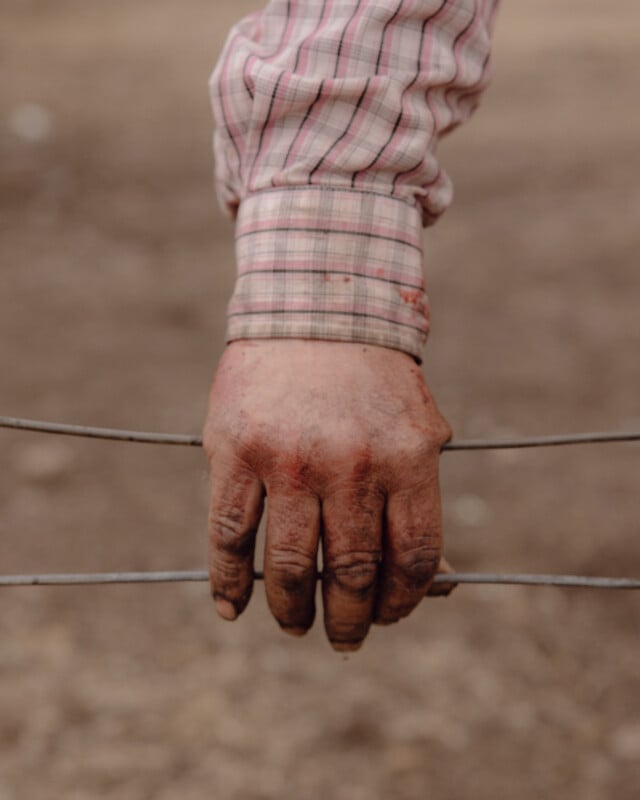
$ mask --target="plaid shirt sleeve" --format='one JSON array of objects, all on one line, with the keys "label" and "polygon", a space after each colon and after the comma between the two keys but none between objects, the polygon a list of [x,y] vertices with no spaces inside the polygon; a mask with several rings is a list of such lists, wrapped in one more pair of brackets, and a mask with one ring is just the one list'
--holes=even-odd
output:
[{"label": "plaid shirt sleeve", "polygon": [[217,195],[222,207],[236,222],[237,281],[228,310],[227,340],[269,337],[310,338],[361,342],[403,350],[420,360],[430,324],[423,272],[422,227],[433,223],[452,201],[452,185],[434,155],[438,139],[471,116],[490,74],[490,36],[498,0],[271,0],[264,10],[248,15],[232,28],[209,83],[216,126],[214,138]]}]

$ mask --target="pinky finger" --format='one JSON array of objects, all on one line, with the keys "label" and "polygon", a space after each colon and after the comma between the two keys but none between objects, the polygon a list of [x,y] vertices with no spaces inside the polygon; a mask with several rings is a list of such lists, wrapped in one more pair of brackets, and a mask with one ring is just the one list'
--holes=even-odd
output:
[{"label": "pinky finger", "polygon": [[254,574],[254,555],[256,535],[263,509],[264,493],[261,482],[245,471],[223,470],[212,471],[212,488],[209,521],[209,564],[211,591],[219,616],[232,621],[244,610],[252,593]]}]

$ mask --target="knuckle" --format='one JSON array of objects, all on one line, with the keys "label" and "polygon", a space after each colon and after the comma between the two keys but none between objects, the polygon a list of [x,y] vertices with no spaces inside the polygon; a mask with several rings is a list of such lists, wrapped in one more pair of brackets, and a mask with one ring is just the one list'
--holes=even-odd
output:
[{"label": "knuckle", "polygon": [[346,483],[357,485],[368,482],[371,474],[375,471],[377,447],[361,432],[342,428],[332,431],[328,431],[323,435],[319,448],[326,466],[325,473],[330,480],[334,480],[339,485]]},{"label": "knuckle", "polygon": [[304,592],[308,588],[309,580],[315,576],[316,566],[314,559],[308,554],[292,548],[273,548],[269,555],[269,564],[271,572],[276,583],[289,593],[296,594]]},{"label": "knuckle", "polygon": [[409,585],[419,586],[428,582],[437,571],[440,558],[440,548],[432,542],[420,545],[415,545],[398,553],[395,558],[395,567],[401,579]]},{"label": "knuckle", "polygon": [[375,463],[374,450],[372,442],[366,442],[353,445],[350,450],[351,468],[351,480],[354,486],[366,488],[370,485],[372,473],[374,471]]},{"label": "knuckle", "polygon": [[234,445],[237,459],[239,463],[246,465],[253,470],[263,470],[273,461],[273,455],[272,448],[267,445],[257,430],[237,432],[234,437]]},{"label": "knuckle", "polygon": [[346,591],[359,595],[367,595],[374,587],[376,583],[379,569],[380,553],[351,553],[333,560],[328,564],[327,573],[330,580]]},{"label": "knuckle", "polygon": [[268,428],[250,415],[240,411],[218,420],[214,426],[206,427],[203,437],[203,446],[211,466],[216,461],[228,470],[241,473],[252,473],[273,457],[274,443],[279,441],[273,437]]},{"label": "knuckle", "polygon": [[442,444],[449,442],[453,436],[453,430],[450,424],[442,417],[440,423],[440,439]]},{"label": "knuckle", "polygon": [[312,493],[311,487],[314,480],[315,466],[313,456],[300,448],[289,448],[284,442],[279,449],[276,457],[271,462],[266,482],[269,491],[278,495],[280,503],[286,503],[290,506],[289,513],[296,514],[296,495],[301,492],[305,494]]},{"label": "knuckle", "polygon": [[210,565],[210,589],[214,601],[225,600],[235,608],[237,614],[241,613],[247,605],[253,590],[252,574],[248,571],[243,571],[238,564],[225,559],[216,558]]},{"label": "knuckle", "polygon": [[229,588],[237,587],[244,579],[246,572],[242,562],[219,553],[212,555],[210,569],[212,577],[212,582],[215,586]]},{"label": "knuckle", "polygon": [[225,461],[232,460],[237,450],[240,439],[239,432],[240,425],[238,419],[226,413],[224,409],[220,408],[210,414],[205,423],[202,434],[204,452],[210,462],[221,459]]},{"label": "knuckle", "polygon": [[422,464],[431,459],[439,452],[440,446],[440,441],[428,434],[424,435],[414,433],[398,446],[395,455],[395,460],[406,469],[406,467],[411,465]]},{"label": "knuckle", "polygon": [[227,600],[235,606],[238,613],[246,606],[253,591],[253,567],[241,561],[231,559],[222,554],[212,554],[209,564],[210,588],[214,600],[223,599]]},{"label": "knuckle", "polygon": [[438,415],[429,426],[428,437],[434,447],[440,448],[453,437],[453,430],[447,421],[440,415]]},{"label": "knuckle", "polygon": [[232,555],[245,556],[250,553],[253,543],[253,531],[246,528],[244,510],[237,507],[229,507],[224,509],[217,509],[211,512],[209,520],[209,529],[212,542],[216,548]]},{"label": "knuckle", "polygon": [[396,455],[402,461],[407,461],[411,463],[423,463],[437,457],[443,445],[451,439],[453,433],[451,428],[444,418],[438,417],[423,426],[412,426],[410,431],[408,431],[402,442],[396,449]]}]

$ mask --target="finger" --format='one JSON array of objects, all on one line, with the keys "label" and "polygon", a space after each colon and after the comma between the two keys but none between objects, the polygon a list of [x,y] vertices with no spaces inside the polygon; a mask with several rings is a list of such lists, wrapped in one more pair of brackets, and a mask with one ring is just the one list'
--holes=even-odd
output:
[{"label": "finger", "polygon": [[376,607],[376,622],[380,624],[390,624],[408,615],[419,603],[426,593],[435,575],[440,561],[442,541],[440,495],[437,477],[408,491],[394,493],[388,499],[386,511],[381,584]]},{"label": "finger", "polygon": [[384,498],[381,493],[373,491],[336,493],[322,502],[323,550],[323,590],[324,622],[327,635],[334,649],[341,651],[350,651],[359,649],[367,634],[372,621],[381,553],[382,521]]},{"label": "finger", "polygon": [[320,502],[316,495],[280,486],[272,491],[268,485],[268,515],[264,565],[266,596],[271,612],[285,632],[299,636],[304,634],[312,626],[315,615],[315,594],[317,579],[317,554],[320,535]]},{"label": "finger", "polygon": [[212,463],[212,487],[209,520],[209,566],[211,590],[218,614],[225,619],[233,620],[244,610],[250,598],[253,586],[255,541],[263,507],[264,490],[260,481],[245,468],[225,468],[223,461]]},{"label": "finger", "polygon": [[[432,597],[442,597],[447,596],[459,585],[454,582],[449,583],[441,582],[432,582],[427,592],[427,596]],[[437,571],[437,575],[453,574],[454,570],[446,559],[442,557]]]}]

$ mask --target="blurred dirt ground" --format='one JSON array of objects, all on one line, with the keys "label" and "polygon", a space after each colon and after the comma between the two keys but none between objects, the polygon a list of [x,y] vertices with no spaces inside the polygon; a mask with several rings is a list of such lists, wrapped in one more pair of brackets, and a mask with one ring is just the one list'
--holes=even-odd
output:
[{"label": "blurred dirt ground", "polygon": [[[393,629],[376,629],[362,652],[346,659],[331,652],[318,628],[302,642],[285,638],[268,617],[260,586],[244,619],[231,626],[215,619],[205,586],[3,590],[0,617],[0,800],[170,799],[461,800],[564,798],[635,800],[640,792],[640,597],[628,593],[462,587],[449,600],[426,602],[410,620]],[[216,209],[213,193],[207,79],[231,22],[261,5],[258,1],[2,0],[0,95],[0,414],[168,431],[199,432],[209,383],[222,346],[225,303],[233,282],[232,230]],[[640,12],[636,0],[618,0],[614,11],[596,0],[510,0],[504,3],[496,38],[494,84],[475,120],[442,146],[442,158],[457,183],[457,204],[427,236],[427,271],[435,323],[424,367],[432,390],[459,437],[640,427],[639,219],[640,207]],[[205,564],[206,470],[199,451],[57,439],[0,431],[0,572],[190,568]],[[447,554],[457,568],[640,575],[637,445],[527,452],[450,454],[443,459]]]}]

